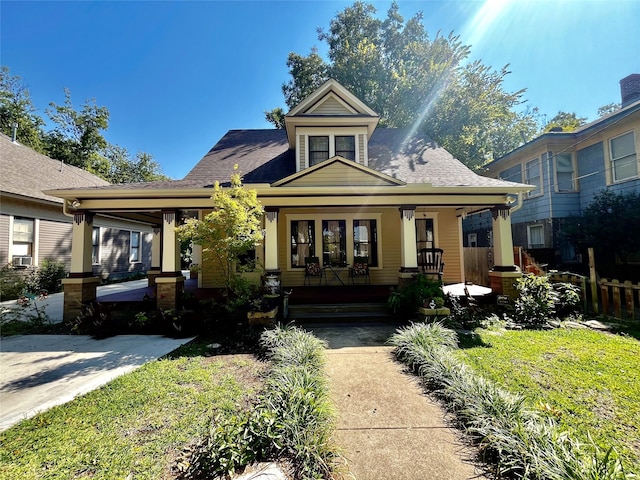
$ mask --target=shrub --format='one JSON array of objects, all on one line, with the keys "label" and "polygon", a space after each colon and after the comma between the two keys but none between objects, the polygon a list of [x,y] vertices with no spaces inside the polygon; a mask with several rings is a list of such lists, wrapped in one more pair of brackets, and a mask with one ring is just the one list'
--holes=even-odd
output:
[{"label": "shrub", "polygon": [[444,295],[441,284],[438,280],[434,280],[423,274],[417,274],[409,281],[391,292],[387,303],[394,313],[399,313],[405,315],[410,316],[416,312],[418,308],[422,306],[424,301],[431,299],[444,299]]},{"label": "shrub", "polygon": [[2,301],[9,300],[13,300],[19,298],[22,294],[26,287],[26,277],[24,269],[16,269],[11,264],[7,264],[0,269],[0,298]]},{"label": "shrub", "polygon": [[50,294],[60,292],[62,289],[62,279],[67,276],[65,263],[48,260],[44,260],[40,266],[32,271],[27,280],[27,289],[33,293],[44,290]]},{"label": "shrub", "polygon": [[539,327],[544,325],[555,315],[555,307],[551,284],[546,276],[538,276],[531,274],[526,274],[517,280],[516,287],[519,292],[519,296],[515,302],[514,320],[518,323],[528,326]]}]

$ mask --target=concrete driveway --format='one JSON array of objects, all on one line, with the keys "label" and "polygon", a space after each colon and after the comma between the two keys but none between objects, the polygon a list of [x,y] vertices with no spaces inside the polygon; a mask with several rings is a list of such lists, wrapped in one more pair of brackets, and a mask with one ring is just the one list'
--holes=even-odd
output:
[{"label": "concrete driveway", "polygon": [[173,339],[161,336],[133,335],[123,335],[100,340],[96,340],[88,336],[64,335],[26,335],[0,338],[0,432],[5,430],[16,423],[57,405],[63,404],[147,363],[165,355],[192,339]]}]

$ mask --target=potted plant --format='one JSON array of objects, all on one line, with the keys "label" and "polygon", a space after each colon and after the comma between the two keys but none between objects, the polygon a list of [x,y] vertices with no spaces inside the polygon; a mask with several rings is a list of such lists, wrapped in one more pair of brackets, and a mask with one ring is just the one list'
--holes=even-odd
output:
[{"label": "potted plant", "polygon": [[199,266],[198,264],[191,264],[189,268],[190,275],[190,279],[196,279],[198,278]]}]

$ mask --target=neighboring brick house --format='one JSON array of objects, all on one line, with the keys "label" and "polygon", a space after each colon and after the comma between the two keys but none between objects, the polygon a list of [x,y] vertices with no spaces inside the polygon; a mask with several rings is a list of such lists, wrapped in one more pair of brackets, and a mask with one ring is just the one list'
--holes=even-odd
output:
[{"label": "neighboring brick house", "polygon": [[[70,271],[73,215],[64,213],[62,200],[42,192],[51,189],[110,185],[105,181],[86,171],[52,159],[12,140],[0,133],[0,265],[12,264],[17,267],[39,266],[44,259],[64,262]],[[150,268],[152,230],[148,224],[110,217],[106,215],[95,215],[92,230],[92,252],[93,274],[104,279],[108,277],[121,276],[131,272],[144,272]]]},{"label": "neighboring brick house", "polygon": [[[538,261],[555,268],[568,268],[582,260],[579,253],[562,233],[569,219],[576,217],[591,203],[596,195],[607,188],[617,193],[640,192],[640,74],[632,74],[621,81],[622,109],[600,118],[571,132],[553,131],[544,134],[487,165],[486,177],[525,183],[536,187],[523,196],[521,207],[511,214],[514,245],[524,247]],[[467,216],[463,224],[465,246],[491,246],[491,215],[485,213]]]}]

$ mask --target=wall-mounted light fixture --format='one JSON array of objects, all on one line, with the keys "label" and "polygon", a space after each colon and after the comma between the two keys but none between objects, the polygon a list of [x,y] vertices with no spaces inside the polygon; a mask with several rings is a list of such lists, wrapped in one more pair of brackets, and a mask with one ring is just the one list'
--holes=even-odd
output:
[{"label": "wall-mounted light fixture", "polygon": [[511,195],[507,195],[506,194],[505,199],[507,205],[512,205],[516,202],[517,198]]},{"label": "wall-mounted light fixture", "polygon": [[71,202],[71,206],[76,209],[80,207],[81,205],[81,201],[77,199],[75,199]]}]

